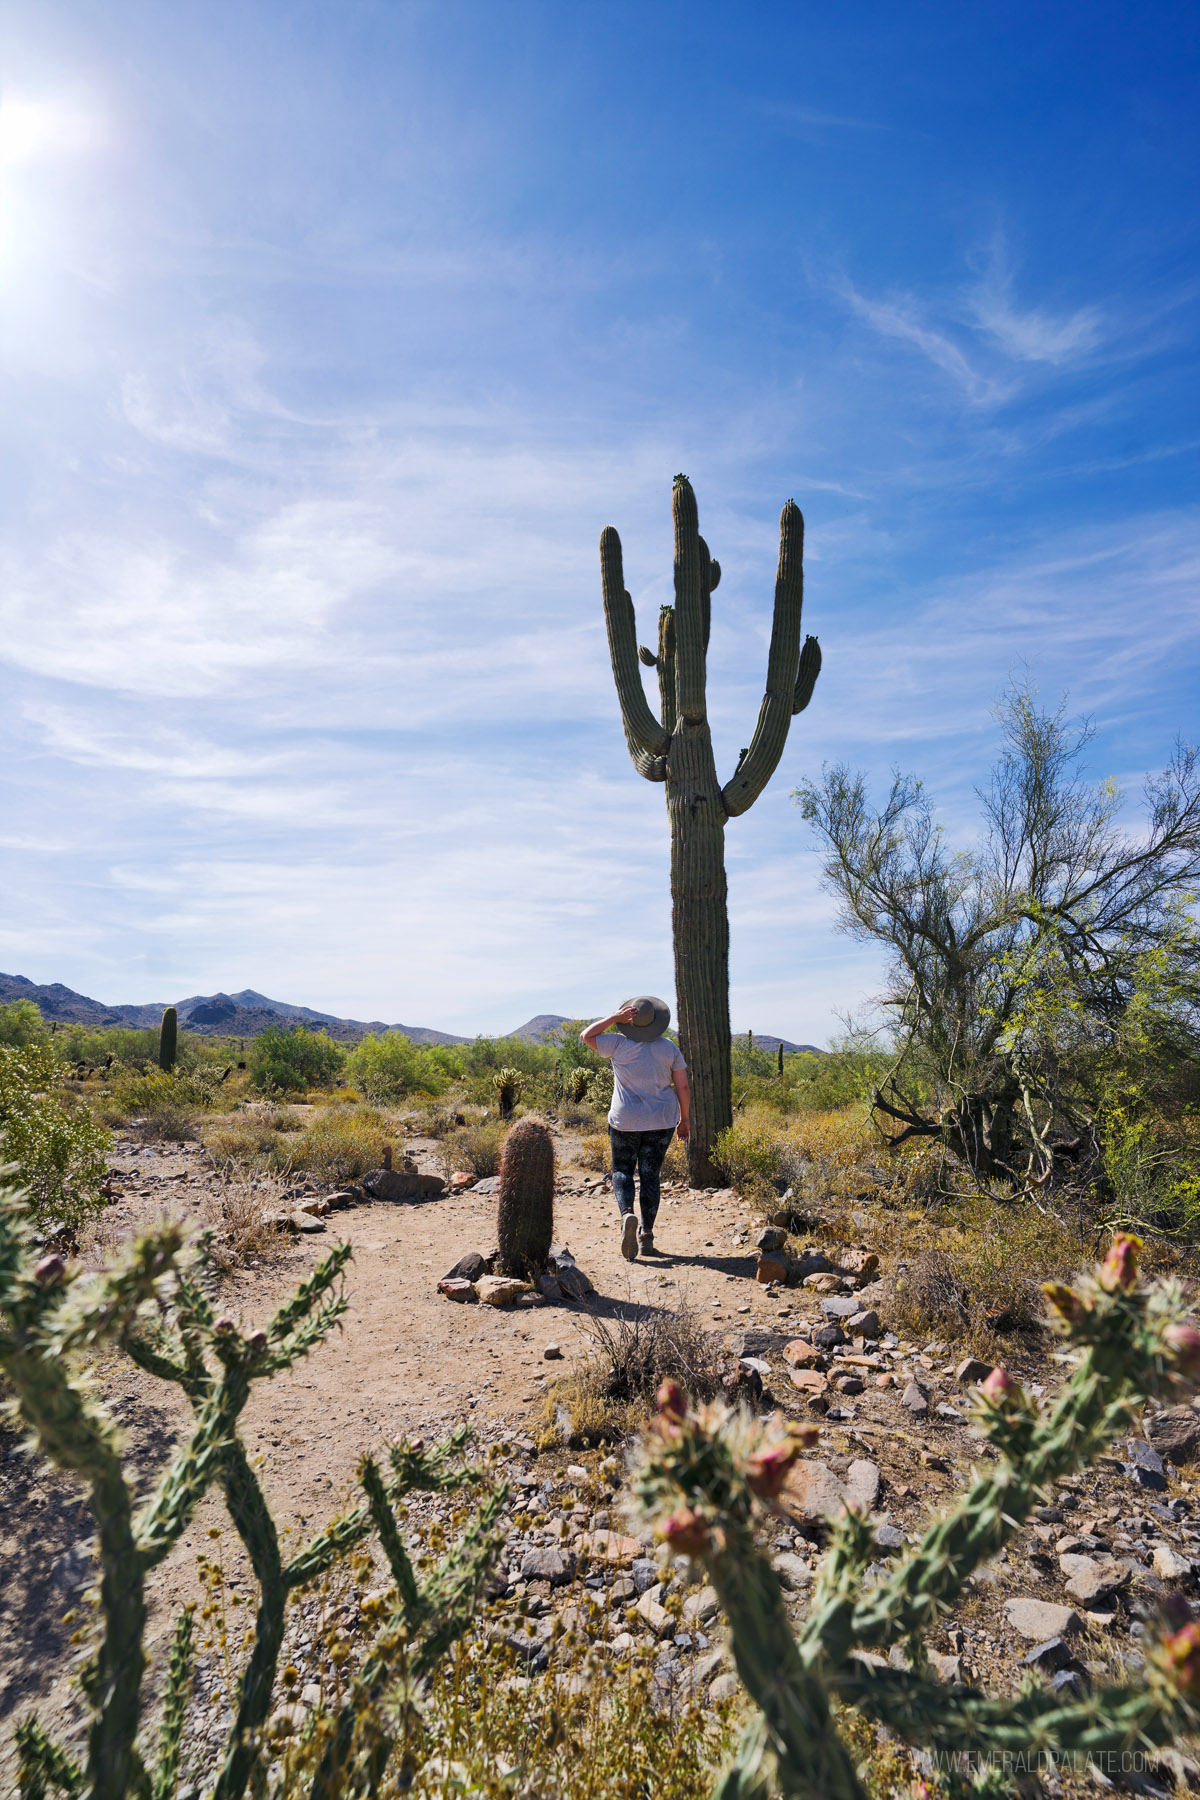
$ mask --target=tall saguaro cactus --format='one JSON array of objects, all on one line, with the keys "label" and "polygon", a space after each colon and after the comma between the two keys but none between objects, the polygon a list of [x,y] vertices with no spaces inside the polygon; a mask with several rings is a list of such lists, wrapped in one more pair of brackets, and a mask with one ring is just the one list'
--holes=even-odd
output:
[{"label": "tall saguaro cactus", "polygon": [[[710,1155],[715,1138],[731,1121],[731,1053],[728,996],[728,923],[724,849],[724,823],[749,809],[773,774],[785,745],[791,718],[807,706],[822,662],[816,637],[801,642],[803,518],[791,499],[781,513],[779,559],[765,693],[752,739],[724,787],[717,777],[706,707],[707,654],[712,597],[721,572],[699,532],[696,499],[687,476],[678,475],[673,489],[675,604],[661,609],[657,653],[637,646],[633,601],[625,588],[621,544],[615,528],[606,527],[600,541],[604,603],[611,658],[626,739],[635,768],[648,780],[665,783],[671,835],[671,890],[679,1035],[693,1090],[688,1165],[693,1183],[705,1185],[718,1177]],[[655,717],[642,686],[638,661],[657,670],[661,717]]]}]

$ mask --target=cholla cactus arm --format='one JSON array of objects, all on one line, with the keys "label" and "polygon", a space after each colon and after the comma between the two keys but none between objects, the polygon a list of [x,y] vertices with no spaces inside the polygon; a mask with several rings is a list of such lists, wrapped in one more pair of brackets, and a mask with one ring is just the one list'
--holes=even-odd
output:
[{"label": "cholla cactus arm", "polygon": [[367,1536],[371,1528],[370,1508],[363,1506],[349,1510],[335,1520],[304,1549],[299,1552],[285,1566],[284,1575],[288,1590],[314,1580],[357,1543]]},{"label": "cholla cactus arm", "polygon": [[427,1449],[422,1440],[396,1443],[388,1451],[393,1474],[388,1484],[389,1495],[394,1501],[408,1491],[448,1491],[462,1487],[479,1485],[483,1478],[480,1471],[469,1466],[456,1466],[474,1437],[470,1426],[461,1425],[433,1449]]},{"label": "cholla cactus arm", "polygon": [[331,1291],[353,1254],[352,1245],[342,1242],[320,1262],[288,1301],[277,1310],[265,1332],[272,1353],[284,1350],[298,1329]]},{"label": "cholla cactus arm", "polygon": [[795,707],[796,687],[801,655],[800,642],[803,593],[803,519],[799,509],[791,499],[783,508],[780,521],[780,544],[771,642],[768,655],[766,689],[749,749],[722,794],[727,814],[735,817],[749,808],[766,786],[782,755]]},{"label": "cholla cactus arm", "polygon": [[427,1678],[452,1644],[468,1630],[478,1605],[480,1594],[502,1548],[506,1531],[499,1521],[508,1497],[507,1485],[497,1484],[481,1501],[477,1514],[450,1555],[443,1562],[421,1595],[421,1606],[431,1625],[412,1658],[412,1672],[417,1681]]},{"label": "cholla cactus arm", "polygon": [[156,1767],[152,1778],[150,1800],[174,1800],[177,1786],[182,1736],[186,1715],[188,1691],[192,1670],[194,1607],[190,1605],[181,1609],[170,1652]]},{"label": "cholla cactus arm", "polygon": [[136,1524],[136,1539],[142,1567],[147,1570],[161,1561],[181,1534],[208,1486],[219,1476],[224,1456],[233,1442],[237,1408],[231,1406],[229,1393],[221,1386],[203,1403],[189,1441],[173,1460]]},{"label": "cholla cactus arm", "polygon": [[379,1469],[371,1457],[365,1456],[361,1461],[358,1473],[360,1482],[366,1494],[373,1522],[403,1605],[410,1610],[415,1610],[418,1599],[418,1590],[411,1563],[403,1544]]},{"label": "cholla cactus arm", "polygon": [[70,1757],[52,1741],[36,1718],[30,1717],[18,1723],[15,1733],[18,1755],[17,1783],[20,1800],[46,1800],[48,1788],[56,1788],[73,1800],[80,1794],[83,1783],[82,1772]]},{"label": "cholla cactus arm", "polygon": [[[1073,1295],[1078,1303],[1064,1302],[1078,1316],[1071,1320],[1072,1337],[1084,1347],[1079,1362],[1047,1416],[1000,1370],[981,1390],[981,1424],[1001,1458],[994,1473],[976,1481],[957,1508],[931,1528],[912,1557],[853,1609],[853,1640],[862,1647],[883,1648],[904,1637],[916,1637],[932,1623],[942,1605],[958,1593],[969,1574],[999,1552],[1025,1522],[1051,1482],[1090,1463],[1125,1425],[1143,1395],[1165,1392],[1169,1384],[1164,1339],[1184,1307],[1181,1293],[1170,1283],[1153,1289],[1117,1286],[1112,1292],[1093,1282],[1079,1290],[1055,1289],[1061,1295]],[[852,1588],[836,1555],[822,1572],[802,1641],[818,1641],[824,1605],[841,1601]]]},{"label": "cholla cactus arm", "polygon": [[997,1699],[964,1687],[954,1687],[904,1671],[881,1668],[853,1659],[831,1671],[831,1684],[840,1700],[914,1744],[947,1752],[961,1751],[965,1746],[1000,1753],[1095,1755],[1164,1746],[1196,1727],[1197,1715],[1191,1704],[1155,1674],[1146,1687],[1116,1686],[1094,1690],[1083,1699],[1066,1701],[1045,1686],[1031,1687],[1013,1698]]}]

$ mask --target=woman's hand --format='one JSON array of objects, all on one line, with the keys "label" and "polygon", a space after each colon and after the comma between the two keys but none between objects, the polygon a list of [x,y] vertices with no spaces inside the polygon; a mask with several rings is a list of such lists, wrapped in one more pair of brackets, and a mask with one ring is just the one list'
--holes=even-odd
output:
[{"label": "woman's hand", "polygon": [[685,1118],[681,1118],[676,1129],[676,1136],[681,1140],[686,1141],[690,1135],[690,1122]]},{"label": "woman's hand", "polygon": [[638,1008],[634,1005],[630,1004],[623,1007],[612,1016],[614,1022],[624,1024],[631,1024],[636,1021]]}]

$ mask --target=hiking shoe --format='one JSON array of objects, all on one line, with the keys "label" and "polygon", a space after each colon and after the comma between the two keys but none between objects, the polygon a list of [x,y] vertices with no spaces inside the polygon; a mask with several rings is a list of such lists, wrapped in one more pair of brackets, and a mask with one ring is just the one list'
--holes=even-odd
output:
[{"label": "hiking shoe", "polygon": [[651,1231],[641,1230],[638,1235],[638,1246],[641,1254],[655,1254],[655,1249],[654,1239]]},{"label": "hiking shoe", "polygon": [[638,1247],[638,1237],[637,1222],[633,1213],[625,1214],[622,1221],[621,1253],[625,1260],[631,1261],[636,1259]]}]

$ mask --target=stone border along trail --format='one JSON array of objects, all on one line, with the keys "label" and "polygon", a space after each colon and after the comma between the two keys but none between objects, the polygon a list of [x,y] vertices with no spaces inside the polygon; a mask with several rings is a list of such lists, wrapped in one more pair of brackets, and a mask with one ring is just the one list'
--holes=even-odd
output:
[{"label": "stone border along trail", "polygon": [[[666,1187],[655,1235],[663,1254],[629,1265],[620,1258],[615,1206],[606,1181],[564,1167],[556,1189],[556,1233],[597,1287],[596,1300],[523,1310],[458,1305],[437,1294],[436,1281],[466,1251],[495,1245],[495,1197],[469,1191],[415,1204],[365,1203],[329,1216],[324,1232],[293,1239],[268,1266],[236,1272],[222,1288],[226,1310],[259,1324],[334,1242],[351,1241],[345,1326],[293,1372],[255,1386],[242,1426],[282,1531],[312,1533],[346,1500],[359,1454],[401,1434],[434,1438],[469,1417],[482,1443],[508,1442],[504,1473],[517,1484],[509,1516],[536,1496],[548,1526],[510,1532],[505,1589],[531,1610],[513,1629],[532,1668],[549,1655],[551,1615],[581,1602],[573,1557],[595,1527],[627,1531],[615,1500],[620,1468],[601,1451],[535,1451],[545,1384],[588,1350],[588,1309],[611,1313],[631,1302],[671,1309],[684,1297],[732,1353],[751,1356],[787,1414],[812,1418],[804,1378],[818,1359],[795,1340],[839,1319],[836,1293],[761,1287],[753,1280],[760,1218],[732,1192]],[[946,1679],[981,1679],[1011,1689],[1029,1662],[1063,1685],[1108,1675],[1118,1658],[1139,1659],[1143,1623],[1173,1586],[1194,1594],[1200,1562],[1200,1500],[1189,1477],[1191,1458],[1200,1455],[1200,1416],[1180,1408],[1155,1433],[1183,1466],[1121,1444],[1098,1468],[1063,1483],[1013,1546],[977,1577],[951,1620],[930,1635],[935,1664]],[[850,1342],[825,1349],[822,1438],[792,1496],[795,1521],[766,1528],[793,1606],[802,1611],[823,1524],[847,1499],[870,1506],[877,1523],[878,1572],[967,1481],[986,1448],[971,1432],[961,1351],[891,1342],[879,1283],[855,1284],[854,1307],[881,1313],[876,1348]],[[69,1628],[58,1623],[88,1569],[89,1517],[76,1489],[16,1452],[8,1436],[0,1459],[1,1561],[9,1572],[0,1601],[0,1771],[11,1768],[11,1724],[32,1705],[57,1729],[76,1716],[60,1660]],[[660,1603],[683,1578],[651,1569],[649,1545],[614,1543],[612,1562],[590,1577],[589,1602],[608,1608],[602,1630],[614,1654],[655,1641],[663,1696],[699,1679],[730,1684],[719,1622],[701,1589],[688,1587],[682,1631],[668,1631]],[[109,1245],[168,1212],[185,1220],[211,1218],[217,1181],[196,1146],[121,1147],[114,1159],[123,1192],[103,1217]],[[153,1578],[148,1649],[161,1661],[179,1602],[196,1594],[195,1556],[217,1524],[229,1582],[247,1596],[254,1585],[218,1498],[209,1494],[180,1545]],[[150,1479],[186,1418],[180,1395],[108,1353],[95,1371]],[[216,1738],[225,1714],[210,1671],[194,1734]],[[1015,1342],[1008,1367],[1031,1384],[1054,1379]],[[413,1521],[449,1516],[454,1501],[414,1496]],[[419,1166],[436,1167],[434,1143],[408,1140]],[[289,1644],[301,1658],[306,1612],[298,1609]],[[544,1360],[547,1343],[559,1345],[563,1361]]]}]

